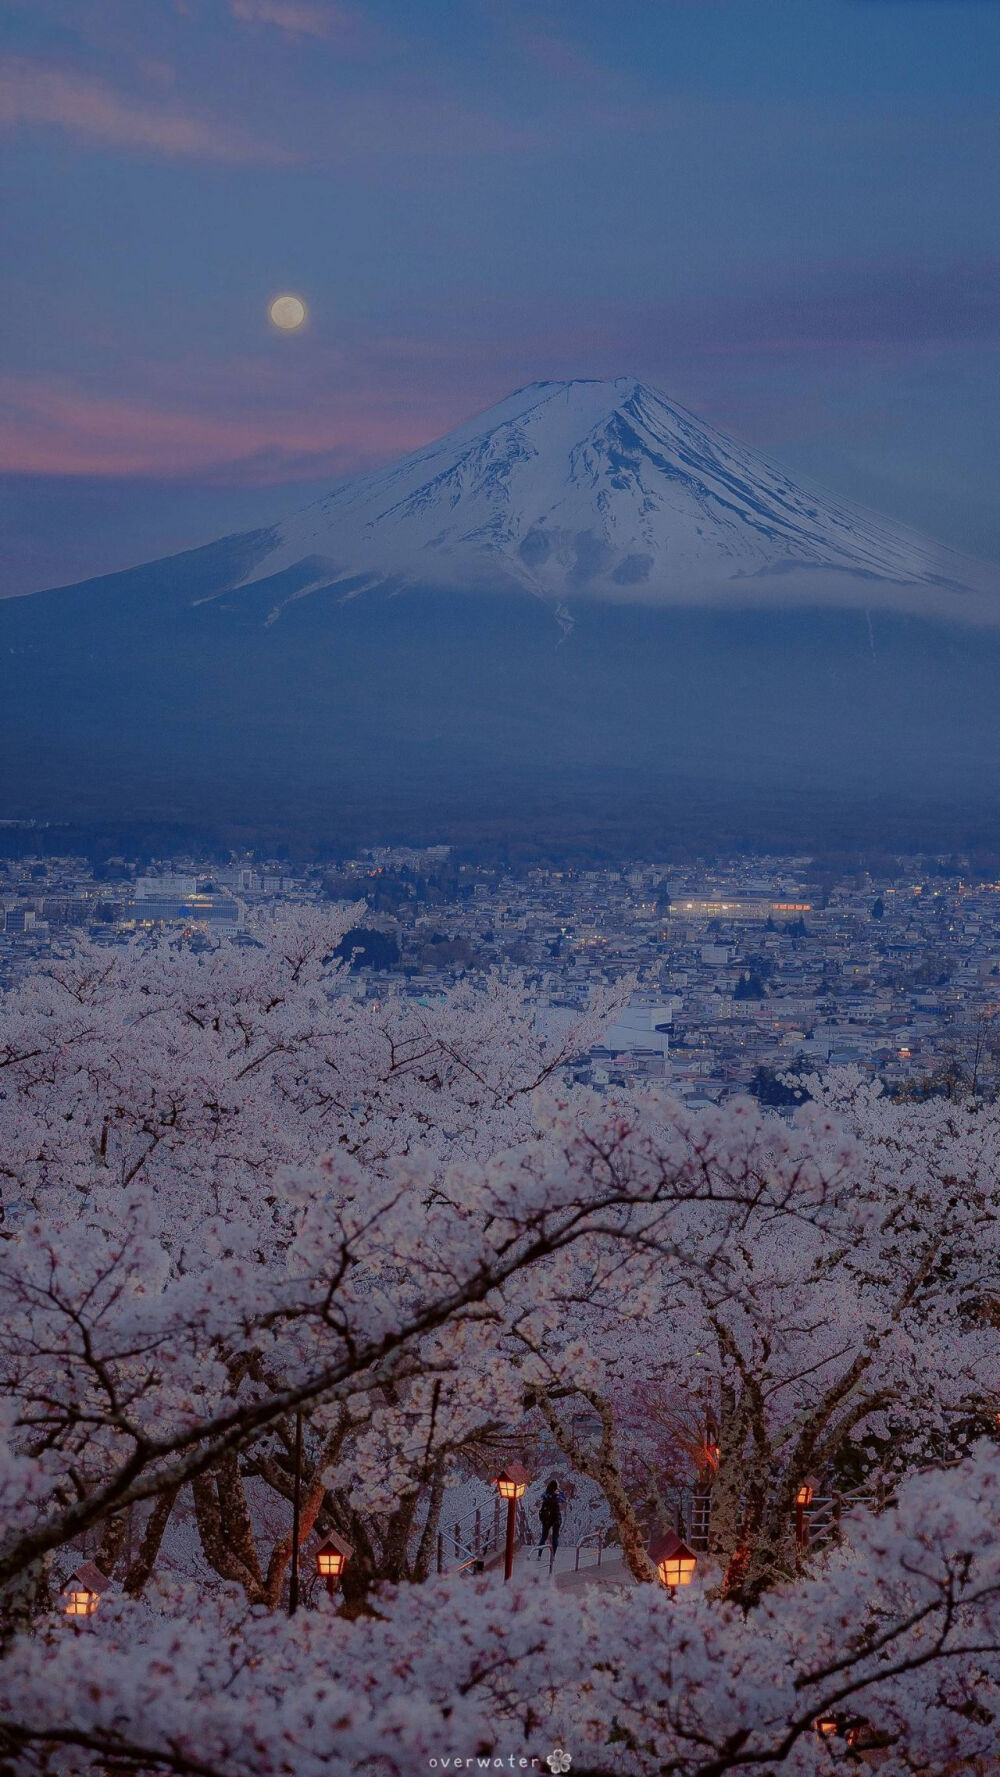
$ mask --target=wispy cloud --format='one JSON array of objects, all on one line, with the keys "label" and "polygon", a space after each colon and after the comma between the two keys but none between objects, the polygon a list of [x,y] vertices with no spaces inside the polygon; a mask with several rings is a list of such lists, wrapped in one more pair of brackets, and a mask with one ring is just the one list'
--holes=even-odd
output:
[{"label": "wispy cloud", "polygon": [[258,140],[221,121],[192,114],[175,105],[124,94],[103,81],[76,70],[16,57],[0,58],[0,128],[53,127],[83,139],[120,148],[131,148],[170,158],[196,158],[241,164],[261,162],[283,164],[297,157],[276,143]]},{"label": "wispy cloud", "polygon": [[833,262],[785,282],[776,281],[772,289],[734,303],[716,305],[713,324],[712,306],[707,305],[698,324],[705,337],[705,350],[728,345],[732,350],[794,353],[822,348],[834,351],[846,348],[889,347],[911,352],[1000,342],[1000,261],[982,256],[930,264],[904,260],[869,263]]},{"label": "wispy cloud", "polygon": [[553,33],[545,31],[529,31],[521,39],[522,50],[547,73],[557,78],[590,84],[597,82],[607,84],[609,80],[609,70],[589,57],[576,45]]},{"label": "wispy cloud", "polygon": [[218,358],[189,349],[180,358],[113,354],[87,380],[27,375],[0,383],[0,469],[18,473],[171,477],[194,473],[224,482],[276,483],[308,474],[339,474],[387,460],[424,442],[536,376],[639,374],[738,433],[741,413],[753,421],[759,444],[802,426],[823,407],[818,391],[865,386],[880,366],[897,379],[910,366],[1000,343],[1000,266],[983,258],[926,268],[903,260],[779,269],[739,295],[678,299],[657,305],[536,304],[528,321],[522,306],[479,292],[474,303],[454,298],[392,330],[340,322],[329,339],[315,333],[295,343],[272,341]]},{"label": "wispy cloud", "polygon": [[358,46],[368,34],[367,23],[355,9],[337,4],[332,0],[229,0],[232,17],[245,24],[275,27],[290,38],[313,38]]},{"label": "wispy cloud", "polygon": [[[161,398],[95,390],[68,378],[11,377],[0,380],[0,472],[35,475],[150,476],[165,478],[198,474],[227,481],[279,482],[306,471],[336,475],[391,459],[433,436],[434,424],[399,392],[371,389],[341,391],[332,412],[327,400],[303,409],[271,394],[266,380],[255,379],[251,365],[233,366],[229,398],[199,408],[197,390],[185,387],[173,405]],[[460,416],[448,414],[440,430]]]}]

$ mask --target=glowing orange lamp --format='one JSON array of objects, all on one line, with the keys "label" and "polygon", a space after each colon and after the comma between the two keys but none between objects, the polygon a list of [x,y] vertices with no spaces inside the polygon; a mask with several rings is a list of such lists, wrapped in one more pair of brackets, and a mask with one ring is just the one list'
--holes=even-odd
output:
[{"label": "glowing orange lamp", "polygon": [[64,1614],[74,1618],[88,1618],[96,1614],[101,1594],[112,1584],[107,1576],[92,1562],[85,1562],[70,1575],[62,1592]]},{"label": "glowing orange lamp", "polygon": [[344,1569],[353,1552],[352,1546],[333,1531],[316,1551],[316,1566],[319,1577],[325,1580],[329,1596],[334,1596]]},{"label": "glowing orange lamp", "polygon": [[661,1583],[671,1591],[691,1583],[694,1577],[697,1564],[696,1556],[674,1531],[667,1531],[650,1543],[648,1553],[656,1568]]},{"label": "glowing orange lamp", "polygon": [[819,1482],[812,1476],[807,1476],[798,1486],[795,1496],[795,1527],[796,1541],[800,1550],[804,1550],[808,1545],[808,1522],[806,1516],[807,1509],[812,1505]]}]

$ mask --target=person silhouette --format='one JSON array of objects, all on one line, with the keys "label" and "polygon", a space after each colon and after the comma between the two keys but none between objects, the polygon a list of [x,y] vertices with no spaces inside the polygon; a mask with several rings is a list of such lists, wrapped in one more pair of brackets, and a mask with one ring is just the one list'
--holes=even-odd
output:
[{"label": "person silhouette", "polygon": [[545,1544],[550,1541],[550,1573],[552,1570],[558,1548],[562,1518],[562,1508],[566,1501],[566,1496],[561,1490],[557,1479],[551,1478],[547,1484],[540,1503],[539,1512],[541,1535],[538,1547],[538,1557],[540,1561]]}]

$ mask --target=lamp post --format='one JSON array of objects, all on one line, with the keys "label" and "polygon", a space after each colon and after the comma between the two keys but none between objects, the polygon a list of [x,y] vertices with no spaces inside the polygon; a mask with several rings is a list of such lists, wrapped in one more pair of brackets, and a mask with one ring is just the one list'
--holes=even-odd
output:
[{"label": "lamp post", "polygon": [[299,1554],[303,1429],[301,1409],[297,1409],[295,1419],[292,1543],[288,1615],[293,1616],[297,1610],[299,1599]]},{"label": "lamp post", "polygon": [[316,1566],[319,1577],[325,1580],[329,1597],[334,1598],[343,1571],[353,1551],[352,1546],[333,1531],[316,1551]]},{"label": "lamp post", "polygon": [[797,1547],[804,1551],[808,1546],[808,1522],[805,1513],[813,1501],[818,1483],[814,1476],[807,1476],[798,1486],[795,1496],[795,1531]]},{"label": "lamp post", "polygon": [[647,1552],[655,1566],[661,1583],[673,1593],[677,1587],[690,1584],[694,1578],[697,1562],[695,1554],[674,1531],[667,1531],[651,1541]]},{"label": "lamp post", "polygon": [[531,1477],[523,1465],[513,1460],[496,1478],[495,1484],[501,1498],[507,1502],[507,1519],[504,1570],[504,1582],[510,1581],[513,1569],[517,1503],[524,1494]]}]

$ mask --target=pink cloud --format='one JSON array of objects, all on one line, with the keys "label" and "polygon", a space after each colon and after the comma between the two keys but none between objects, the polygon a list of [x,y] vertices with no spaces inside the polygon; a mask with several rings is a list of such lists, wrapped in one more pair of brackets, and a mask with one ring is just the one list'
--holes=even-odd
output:
[{"label": "pink cloud", "polygon": [[758,444],[787,429],[787,392],[853,386],[873,365],[898,366],[1000,338],[997,266],[986,260],[942,266],[929,273],[895,262],[853,267],[777,268],[770,283],[742,289],[737,296],[646,307],[535,306],[530,328],[520,306],[476,292],[409,320],[405,331],[341,321],[325,335],[321,320],[297,342],[247,334],[244,349],[217,358],[194,347],[160,358],[148,353],[127,361],[110,352],[89,379],[11,377],[0,389],[0,467],[9,472],[171,477],[193,474],[204,480],[275,483],[313,473],[333,476],[388,460],[433,438],[536,376],[639,374],[726,428],[740,432],[740,412],[753,414]]},{"label": "pink cloud", "polygon": [[190,390],[187,404],[171,406],[161,399],[91,391],[68,379],[7,378],[0,381],[0,472],[45,475],[164,476],[223,473],[225,479],[275,482],[293,477],[314,464],[318,473],[340,474],[392,459],[426,440],[461,415],[446,413],[437,427],[421,403],[357,388],[313,408],[268,406],[266,376],[254,393],[234,368],[234,380],[242,385],[229,402],[213,398],[211,412],[199,411]]},{"label": "pink cloud", "polygon": [[272,143],[258,141],[218,121],[194,116],[179,109],[126,96],[99,80],[76,71],[11,56],[0,61],[0,127],[55,127],[85,139],[121,147],[138,148],[169,157],[191,157],[238,163],[262,161],[284,163],[296,158],[287,150]]}]

